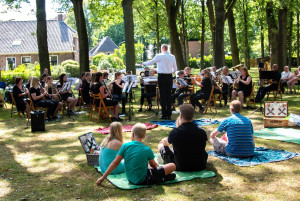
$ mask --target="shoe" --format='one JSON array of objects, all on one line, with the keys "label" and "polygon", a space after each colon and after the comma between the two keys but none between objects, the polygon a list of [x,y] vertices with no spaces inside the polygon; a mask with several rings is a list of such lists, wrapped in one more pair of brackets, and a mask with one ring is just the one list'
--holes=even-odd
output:
[{"label": "shoe", "polygon": [[141,107],[138,111],[138,112],[142,112],[142,108]]},{"label": "shoe", "polygon": [[118,120],[116,117],[111,117],[111,121],[114,122]]},{"label": "shoe", "polygon": [[167,120],[167,117],[163,116],[159,119],[163,120]]},{"label": "shoe", "polygon": [[171,117],[166,117],[166,120],[171,120]]},{"label": "shoe", "polygon": [[122,122],[124,120],[120,118],[117,118],[118,123],[119,122]]},{"label": "shoe", "polygon": [[176,174],[175,173],[171,173],[171,174],[165,176],[164,178],[164,182],[169,181],[171,181],[175,179],[176,178]]},{"label": "shoe", "polygon": [[125,109],[124,112],[123,110],[121,114],[126,114],[126,113]]},{"label": "shoe", "polygon": [[290,91],[289,94],[292,94],[294,92]]},{"label": "shoe", "polygon": [[146,110],[148,111],[152,111],[152,108],[150,107]]}]

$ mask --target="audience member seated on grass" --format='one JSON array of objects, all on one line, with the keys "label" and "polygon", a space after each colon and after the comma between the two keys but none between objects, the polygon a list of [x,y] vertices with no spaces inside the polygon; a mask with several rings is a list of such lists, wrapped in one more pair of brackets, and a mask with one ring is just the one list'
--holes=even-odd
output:
[{"label": "audience member seated on grass", "polygon": [[[198,171],[206,169],[207,158],[208,156],[205,150],[207,138],[206,131],[202,127],[197,125],[193,123],[194,111],[194,107],[190,104],[184,104],[179,107],[180,113],[179,118],[176,123],[178,127],[172,130],[167,138],[162,139],[158,146],[158,149],[165,164],[166,163],[175,163],[177,171]],[[173,150],[169,147],[169,143],[173,145]]]},{"label": "audience member seated on grass", "polygon": [[[253,132],[253,127],[250,119],[241,115],[240,113],[242,106],[241,101],[235,100],[230,103],[230,112],[232,115],[223,121],[217,129],[211,133],[210,137],[210,141],[214,148],[217,153],[221,153],[231,157],[244,158],[249,157],[254,155],[254,148],[255,148]],[[228,142],[218,138],[216,136],[224,132],[223,131],[227,133]]]},{"label": "audience member seated on grass", "polygon": [[199,101],[199,100],[203,99],[206,101],[209,99],[212,87],[212,83],[210,77],[210,73],[208,69],[204,70],[202,70],[201,73],[202,80],[203,81],[199,82],[193,77],[195,84],[201,87],[201,89],[196,92],[197,93],[191,95],[190,98],[191,103],[194,107],[197,106],[199,107],[199,112],[202,113],[203,113],[204,109]]},{"label": "audience member seated on grass", "polygon": [[101,184],[106,178],[120,163],[124,157],[124,163],[126,176],[130,183],[138,185],[150,185],[167,181],[174,180],[176,177],[175,171],[176,167],[174,163],[170,163],[163,166],[158,166],[154,159],[155,157],[152,150],[146,146],[142,143],[146,133],[146,128],[145,124],[137,123],[132,129],[131,142],[123,144],[118,154],[115,159],[110,165],[107,170],[102,177],[97,180],[97,185],[101,185]]},{"label": "audience member seated on grass", "polygon": [[81,94],[85,103],[88,105],[89,105],[91,101],[90,92],[90,86],[91,76],[92,76],[90,72],[86,72],[85,74],[85,78],[82,82],[81,89],[82,94]]},{"label": "audience member seated on grass", "polygon": [[284,86],[286,86],[288,81],[289,81],[292,74],[289,70],[289,68],[290,67],[286,66],[285,65],[284,70],[281,74],[281,81],[282,79],[281,84],[281,89],[283,94],[285,90],[284,91]]},{"label": "audience member seated on grass", "polygon": [[[114,122],[110,124],[110,130],[109,134],[102,142],[100,146],[100,151],[99,162],[100,168],[102,172],[105,172],[113,160],[116,158],[117,154],[123,143],[122,128],[122,124],[118,122]],[[116,174],[123,173],[125,170],[123,161],[122,161],[111,174]]]},{"label": "audience member seated on grass", "polygon": [[32,77],[31,83],[31,87],[29,91],[31,97],[34,105],[36,105],[39,107],[43,107],[48,108],[47,113],[48,120],[52,120],[57,118],[58,108],[57,110],[57,103],[51,100],[45,98],[47,95],[47,91],[44,90],[42,94],[41,91],[39,83],[39,78],[37,77]]},{"label": "audience member seated on grass", "polygon": [[232,100],[235,100],[238,95],[239,99],[239,100],[243,106],[243,102],[245,98],[245,97],[250,96],[252,89],[252,79],[248,72],[248,70],[246,67],[242,67],[241,70],[241,76],[237,79],[234,81],[234,85],[238,85],[237,89],[233,90],[232,93]]},{"label": "audience member seated on grass", "polygon": [[277,90],[278,89],[278,85],[280,81],[281,77],[281,75],[279,71],[278,70],[278,66],[279,65],[275,64],[273,66],[274,75],[273,79],[269,81],[270,85],[265,87],[260,87],[258,91],[256,96],[255,101],[256,102],[258,103],[259,102],[263,99],[267,92],[269,92],[273,90]]},{"label": "audience member seated on grass", "polygon": [[[295,84],[297,84],[300,80],[300,66],[299,66],[297,71],[296,69],[292,75],[291,75],[290,79],[287,83],[288,87],[290,90],[290,92],[288,93],[292,94],[292,93],[296,94]],[[292,91],[292,86],[294,91],[293,93]]]},{"label": "audience member seated on grass", "polygon": [[[113,106],[113,109],[111,109],[111,120],[114,121],[122,121],[121,117],[120,119],[119,116],[119,105],[117,100],[112,100],[107,98],[111,96],[111,91],[110,91],[104,87],[103,82],[103,77],[101,72],[97,72],[95,75],[95,79],[93,85],[91,86],[91,90],[95,95],[98,94],[101,96],[106,107],[107,106]],[[95,100],[95,105],[98,107],[100,104],[100,100],[98,99]]]},{"label": "audience member seated on grass", "polygon": [[27,88],[23,89],[23,81],[21,77],[16,77],[15,80],[15,85],[13,88],[13,96],[15,100],[17,109],[18,112],[22,112],[23,116],[26,109],[27,115],[29,115],[29,100],[27,96],[29,91],[28,90]]}]

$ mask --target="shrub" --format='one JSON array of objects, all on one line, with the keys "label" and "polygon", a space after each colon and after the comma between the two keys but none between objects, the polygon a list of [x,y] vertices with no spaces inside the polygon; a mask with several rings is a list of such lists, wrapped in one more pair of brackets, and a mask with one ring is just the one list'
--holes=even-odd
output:
[{"label": "shrub", "polygon": [[199,68],[200,66],[200,59],[194,58],[190,58],[189,62],[189,66],[192,68]]},{"label": "shrub", "polygon": [[71,77],[80,77],[80,70],[79,63],[77,61],[71,60],[65,60],[65,61],[61,63],[62,67],[65,69],[66,73],[69,73]]},{"label": "shrub", "polygon": [[229,68],[233,66],[232,63],[232,56],[225,56],[225,66],[229,67]]},{"label": "shrub", "polygon": [[100,65],[99,64],[102,60],[106,60],[107,59],[107,55],[104,54],[104,53],[100,53],[96,55],[93,57],[93,64],[96,66]]},{"label": "shrub", "polygon": [[22,79],[25,81],[27,81],[28,80],[30,76],[35,76],[40,77],[40,65],[37,63],[34,64],[30,64],[26,65],[24,64],[17,66],[14,70],[2,71],[1,72],[1,77],[4,82],[14,83],[14,78],[18,76],[23,78]]},{"label": "shrub", "polygon": [[64,67],[60,65],[56,65],[58,66],[52,66],[50,67],[51,71],[51,77],[52,75],[55,80],[59,79],[59,76],[64,73],[66,73],[66,71]]},{"label": "shrub", "polygon": [[98,70],[106,70],[112,67],[112,66],[107,60],[103,60],[99,63],[98,68]]},{"label": "shrub", "polygon": [[97,70],[97,66],[93,64],[89,66],[90,70]]}]

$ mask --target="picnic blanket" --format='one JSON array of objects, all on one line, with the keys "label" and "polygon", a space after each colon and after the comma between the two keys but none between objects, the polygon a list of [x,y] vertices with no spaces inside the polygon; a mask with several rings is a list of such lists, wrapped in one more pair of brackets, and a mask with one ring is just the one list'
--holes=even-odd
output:
[{"label": "picnic blanket", "polygon": [[[102,128],[100,127],[96,129],[95,130],[100,133],[103,134],[108,134],[110,129],[108,125],[107,127]],[[132,128],[135,125],[133,124],[129,125],[123,125],[122,128],[122,132],[131,132]],[[156,128],[157,127],[159,126],[156,124],[149,123],[145,123],[147,130]]]},{"label": "picnic blanket", "polygon": [[[164,184],[168,184],[177,183],[178,182],[191,180],[195,178],[205,178],[214,177],[215,175],[216,174],[212,171],[202,170],[203,171],[189,172],[183,172],[175,171],[176,175],[176,179],[172,181],[164,182],[166,183],[161,183],[160,185]],[[121,189],[129,190],[132,189],[142,188],[147,187],[151,187],[151,185],[135,185],[128,182],[130,181],[128,181],[125,173],[121,173],[123,174],[109,175],[107,178],[112,184]],[[101,171],[99,166],[95,166],[96,170],[102,174],[103,174]],[[156,158],[155,159],[157,162],[157,156],[160,154],[155,154]],[[163,164],[158,164],[161,165]]]},{"label": "picnic blanket", "polygon": [[[220,124],[221,122],[217,120],[207,119],[200,119],[196,120],[193,120],[193,121],[196,125],[205,126],[213,124]],[[151,121],[151,123],[156,124],[160,126],[163,126],[172,128],[176,128],[176,121],[174,120],[166,120],[162,121]]]},{"label": "picnic blanket", "polygon": [[254,136],[260,138],[268,139],[277,140],[295,143],[300,144],[300,130],[295,129],[291,128],[265,128],[254,132]]},{"label": "picnic blanket", "polygon": [[295,153],[283,150],[272,150],[267,148],[261,147],[256,147],[255,150],[254,156],[247,158],[235,158],[227,156],[223,154],[217,153],[214,151],[209,151],[207,152],[208,154],[219,158],[235,165],[240,166],[253,166],[265,163],[269,163],[274,162],[286,160],[299,156],[299,153]]}]

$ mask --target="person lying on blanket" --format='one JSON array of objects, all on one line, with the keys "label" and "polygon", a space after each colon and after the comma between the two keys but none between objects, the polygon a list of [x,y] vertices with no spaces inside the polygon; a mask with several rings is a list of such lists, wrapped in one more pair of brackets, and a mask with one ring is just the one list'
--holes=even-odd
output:
[{"label": "person lying on blanket", "polygon": [[[210,138],[210,143],[213,145],[214,149],[217,153],[221,153],[231,157],[244,158],[249,157],[254,155],[255,144],[254,142],[253,127],[250,119],[241,115],[240,113],[242,106],[241,102],[239,100],[235,100],[230,103],[230,110],[231,116],[224,120],[216,130],[211,133]],[[226,131],[228,142],[225,141],[216,137],[216,136],[224,131]]]},{"label": "person lying on blanket", "polygon": [[[176,166],[176,170],[181,171],[196,171],[205,170],[208,156],[205,150],[207,138],[206,131],[202,127],[197,125],[193,123],[194,111],[194,107],[190,104],[184,104],[179,107],[180,113],[179,118],[176,123],[177,127],[172,130],[167,138],[162,139],[158,146],[158,149],[165,164],[166,163],[173,162]],[[173,150],[169,147],[169,143],[173,145]]]},{"label": "person lying on blanket", "polygon": [[97,185],[101,185],[101,184],[107,177],[119,164],[124,157],[124,163],[126,176],[130,183],[137,185],[150,185],[167,181],[175,180],[176,176],[175,172],[176,167],[174,163],[170,163],[163,166],[158,166],[154,159],[155,157],[151,148],[147,147],[142,143],[146,133],[146,128],[145,124],[137,123],[132,129],[131,142],[123,144],[119,151],[119,153],[103,175],[103,176],[96,181]]}]

